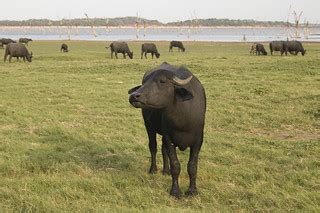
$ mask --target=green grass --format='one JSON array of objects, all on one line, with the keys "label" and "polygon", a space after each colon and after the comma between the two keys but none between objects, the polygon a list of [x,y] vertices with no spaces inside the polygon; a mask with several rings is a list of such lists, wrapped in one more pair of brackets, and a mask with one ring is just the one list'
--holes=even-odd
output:
[{"label": "green grass", "polygon": [[[35,41],[28,46],[34,53],[33,63],[16,62],[15,58],[11,64],[0,62],[0,210],[75,211],[108,210],[123,211],[173,211],[177,210],[191,211],[198,210],[213,211],[218,210],[250,211],[297,210],[320,212],[320,44],[304,44],[308,55],[283,57],[277,56],[258,57],[249,55],[251,44],[186,42],[186,52],[168,54],[168,42],[157,42],[162,58],[155,60],[140,60],[140,42],[128,43],[134,52],[134,60],[110,59],[110,53],[105,50],[106,42],[67,42],[71,51],[67,54],[59,53],[60,41]],[[172,177],[147,174],[150,162],[147,137],[140,110],[129,106],[127,91],[134,86],[139,85],[144,72],[164,61],[188,67],[203,83],[207,93],[207,110],[204,142],[200,155],[198,175],[199,195],[193,198],[183,197],[180,201],[168,196]],[[178,152],[182,166],[180,185],[185,192],[188,186],[188,177],[186,169],[189,152]],[[158,168],[163,164],[158,141]]]}]

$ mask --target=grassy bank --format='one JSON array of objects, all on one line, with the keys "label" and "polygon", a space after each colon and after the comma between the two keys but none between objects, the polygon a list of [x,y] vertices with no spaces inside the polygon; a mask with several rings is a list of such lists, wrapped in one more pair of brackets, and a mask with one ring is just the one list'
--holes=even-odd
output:
[{"label": "grassy bank", "polygon": [[[320,210],[320,44],[305,44],[306,56],[274,56],[258,57],[249,55],[250,44],[204,43],[186,43],[186,52],[168,54],[168,42],[157,42],[161,57],[156,60],[140,60],[140,42],[128,43],[134,52],[134,60],[110,59],[110,53],[105,50],[106,42],[67,42],[71,51],[67,54],[59,53],[61,41],[35,41],[28,46],[34,53],[33,63],[18,62],[14,59],[12,64],[0,62],[0,209],[31,210],[139,210],[243,210]],[[199,196],[174,200],[168,193],[171,185],[171,178],[160,174],[148,175],[150,157],[141,112],[129,106],[127,90],[140,83],[144,72],[164,61],[188,67],[203,83],[207,94],[207,110],[204,143],[200,154],[198,176]],[[180,182],[182,190],[187,191],[188,177],[186,169],[189,152],[178,152],[182,167]],[[159,144],[158,167],[162,165]],[[0,56],[5,51],[0,49]]]}]

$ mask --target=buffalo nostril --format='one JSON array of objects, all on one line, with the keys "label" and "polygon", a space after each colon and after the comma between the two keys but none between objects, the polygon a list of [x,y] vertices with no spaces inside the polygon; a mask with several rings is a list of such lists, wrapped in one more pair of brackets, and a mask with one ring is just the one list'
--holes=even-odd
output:
[{"label": "buffalo nostril", "polygon": [[141,95],[142,94],[138,93],[135,92],[131,94],[129,99],[131,103],[132,102],[138,101],[138,99]]},{"label": "buffalo nostril", "polygon": [[134,94],[134,98],[137,99],[142,95],[139,93],[136,94]]}]

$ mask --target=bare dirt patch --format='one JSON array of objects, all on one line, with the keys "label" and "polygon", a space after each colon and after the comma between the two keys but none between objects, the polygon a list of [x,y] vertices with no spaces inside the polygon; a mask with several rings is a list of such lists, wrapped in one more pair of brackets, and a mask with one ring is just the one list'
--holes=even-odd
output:
[{"label": "bare dirt patch", "polygon": [[320,140],[320,130],[316,130],[312,132],[309,132],[301,130],[293,129],[277,130],[273,131],[269,131],[258,129],[253,129],[255,130],[251,130],[250,133],[252,135],[256,135],[256,136],[268,138],[277,140],[296,141],[303,141],[316,140]]}]

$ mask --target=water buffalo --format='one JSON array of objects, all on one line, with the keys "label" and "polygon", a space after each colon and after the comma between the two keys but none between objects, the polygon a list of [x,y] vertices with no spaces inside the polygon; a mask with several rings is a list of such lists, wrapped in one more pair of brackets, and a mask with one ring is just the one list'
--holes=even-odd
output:
[{"label": "water buffalo", "polygon": [[149,173],[154,173],[157,171],[156,160],[157,144],[156,139],[156,133],[162,135],[163,174],[169,173],[168,157],[170,164],[170,171],[172,178],[172,185],[170,193],[173,196],[179,198],[181,194],[178,182],[178,178],[180,173],[180,163],[177,157],[176,146],[181,150],[185,150],[190,146],[190,155],[187,170],[189,175],[190,183],[187,195],[193,195],[197,194],[196,181],[198,158],[203,139],[203,135],[205,119],[206,101],[205,90],[200,82],[190,71],[183,67],[175,67],[167,63],[163,64],[145,73],[142,81],[142,85],[133,88],[129,90],[129,101],[135,108],[142,108],[142,113],[149,140],[149,149],[151,153],[151,165]]},{"label": "water buffalo", "polygon": [[288,41],[284,43],[284,48],[286,56],[288,51],[289,52],[292,54],[297,55],[300,51],[303,57],[305,55],[306,51],[303,47],[301,42],[297,41]]},{"label": "water buffalo", "polygon": [[28,42],[33,41],[32,39],[26,38],[20,38],[19,41],[21,43],[25,43],[28,47]]},{"label": "water buffalo", "polygon": [[177,47],[179,52],[180,52],[180,50],[183,52],[185,52],[185,47],[184,47],[182,42],[180,41],[171,41],[170,43],[169,52],[173,52],[173,47]]},{"label": "water buffalo", "polygon": [[260,54],[267,55],[267,53],[265,49],[263,44],[259,43],[257,43],[256,46],[256,55],[262,55]]},{"label": "water buffalo", "polygon": [[269,46],[271,55],[273,55],[273,51],[280,51],[280,52],[282,56],[285,51],[285,41],[273,41],[269,43]]},{"label": "water buffalo", "polygon": [[252,54],[256,54],[256,43],[255,43],[253,44],[252,45],[250,51],[250,56]]},{"label": "water buffalo", "polygon": [[118,58],[117,55],[117,53],[122,53],[124,58],[126,58],[126,54],[128,55],[131,60],[133,57],[133,52],[131,52],[129,48],[127,43],[125,42],[120,42],[114,41],[116,42],[112,42],[107,48],[106,46],[107,50],[110,46],[111,52],[111,58],[113,58],[113,53],[115,53],[115,57]]},{"label": "water buffalo", "polygon": [[147,53],[151,53],[152,57],[153,60],[155,54],[157,59],[158,58],[160,57],[160,53],[159,53],[155,44],[151,43],[144,43],[143,45],[142,43],[141,54],[141,60],[143,57],[143,53],[146,59],[147,57]]},{"label": "water buffalo", "polygon": [[8,45],[10,43],[15,43],[17,42],[11,39],[6,38],[2,38],[0,41],[1,45],[2,48],[4,44],[5,45]]},{"label": "water buffalo", "polygon": [[68,45],[64,43],[61,45],[60,53],[61,52],[65,52],[65,53],[69,51],[68,49]]},{"label": "water buffalo", "polygon": [[25,58],[26,59],[30,62],[32,61],[32,51],[31,54],[30,54],[27,49],[26,46],[20,43],[11,43],[6,46],[4,58],[4,62],[6,62],[7,56],[10,55],[9,58],[9,62],[11,62],[11,58],[13,57],[17,57],[19,60],[19,57],[22,57],[25,62]]}]

